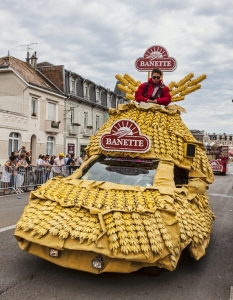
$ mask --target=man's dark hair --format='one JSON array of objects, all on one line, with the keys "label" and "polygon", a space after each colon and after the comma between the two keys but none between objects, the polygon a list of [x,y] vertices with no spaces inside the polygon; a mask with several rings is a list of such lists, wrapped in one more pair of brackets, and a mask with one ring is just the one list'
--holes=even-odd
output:
[{"label": "man's dark hair", "polygon": [[162,71],[158,68],[154,68],[151,72],[151,76],[153,76],[153,73],[157,73],[161,75],[162,77]]},{"label": "man's dark hair", "polygon": [[12,154],[9,158],[10,161],[14,161],[17,157],[18,156],[13,155]]},{"label": "man's dark hair", "polygon": [[74,154],[71,154],[71,158],[74,158]]}]

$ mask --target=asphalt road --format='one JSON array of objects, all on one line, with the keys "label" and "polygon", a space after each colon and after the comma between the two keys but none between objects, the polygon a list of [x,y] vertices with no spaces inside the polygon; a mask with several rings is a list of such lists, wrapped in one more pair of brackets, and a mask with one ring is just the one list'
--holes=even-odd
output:
[{"label": "asphalt road", "polygon": [[11,226],[15,225],[27,203],[28,194],[23,195],[22,199],[18,199],[17,195],[0,198],[0,300],[35,300],[40,299],[47,300],[104,299],[145,300],[149,299],[166,300],[221,300],[230,299],[231,289],[233,285],[233,262],[232,258],[233,250],[233,165],[232,163],[226,176],[215,175],[215,181],[208,190],[211,207],[216,216],[214,224],[210,243],[205,256],[198,261],[193,260],[186,251],[183,252],[176,271],[170,272],[165,269],[159,277],[146,276],[142,271],[126,274],[106,274],[96,275],[60,267],[20,250],[13,235],[14,230]]}]

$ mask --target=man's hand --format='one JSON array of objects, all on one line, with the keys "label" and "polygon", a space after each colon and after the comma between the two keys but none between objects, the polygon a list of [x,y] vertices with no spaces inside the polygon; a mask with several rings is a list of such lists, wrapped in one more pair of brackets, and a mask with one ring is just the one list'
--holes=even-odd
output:
[{"label": "man's hand", "polygon": [[157,104],[157,100],[153,100],[147,99],[146,103],[152,103]]}]

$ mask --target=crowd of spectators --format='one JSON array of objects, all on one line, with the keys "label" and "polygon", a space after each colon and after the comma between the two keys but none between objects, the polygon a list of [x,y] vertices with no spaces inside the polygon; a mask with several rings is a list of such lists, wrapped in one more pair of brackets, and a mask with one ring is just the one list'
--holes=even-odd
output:
[{"label": "crowd of spectators", "polygon": [[52,177],[61,176],[65,177],[69,175],[82,164],[84,157],[75,158],[73,154],[68,154],[65,156],[62,152],[58,156],[52,155],[53,156],[45,155],[40,154],[35,164],[32,164],[31,159],[31,150],[27,151],[25,146],[23,146],[16,152],[12,152],[9,158],[2,167],[2,171],[1,178],[3,193],[8,195],[9,191],[9,187],[15,189],[17,193],[21,193],[29,191],[28,187],[32,180],[35,186],[42,184]]}]

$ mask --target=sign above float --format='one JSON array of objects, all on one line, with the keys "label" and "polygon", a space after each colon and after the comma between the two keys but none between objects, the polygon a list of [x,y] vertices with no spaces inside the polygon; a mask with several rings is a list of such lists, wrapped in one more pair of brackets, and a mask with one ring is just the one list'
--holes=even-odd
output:
[{"label": "sign above float", "polygon": [[126,119],[121,119],[114,123],[111,128],[110,132],[101,136],[100,141],[100,145],[103,150],[108,151],[118,151],[131,152],[144,153],[149,151],[151,145],[150,140],[146,135],[141,135],[140,129],[136,123],[130,120]]},{"label": "sign above float", "polygon": [[145,51],[144,57],[138,58],[135,63],[135,66],[138,71],[150,71],[154,68],[158,68],[163,71],[171,72],[175,70],[177,66],[177,62],[176,61],[173,57],[169,57],[167,50],[164,47],[160,46],[152,46]]}]

